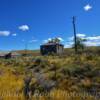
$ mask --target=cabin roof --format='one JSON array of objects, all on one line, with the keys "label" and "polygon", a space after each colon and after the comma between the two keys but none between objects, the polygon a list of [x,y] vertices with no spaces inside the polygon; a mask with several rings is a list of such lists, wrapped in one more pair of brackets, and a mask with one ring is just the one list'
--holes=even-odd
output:
[{"label": "cabin roof", "polygon": [[5,56],[9,53],[11,52],[0,52],[0,56]]},{"label": "cabin roof", "polygon": [[11,53],[12,56],[17,56],[22,55],[16,52],[0,52],[0,56],[2,57],[7,55],[7,54]]}]

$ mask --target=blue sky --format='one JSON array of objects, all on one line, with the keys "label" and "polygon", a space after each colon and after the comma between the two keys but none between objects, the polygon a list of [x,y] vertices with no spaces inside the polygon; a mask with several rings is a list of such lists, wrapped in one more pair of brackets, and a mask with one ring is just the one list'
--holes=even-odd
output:
[{"label": "blue sky", "polygon": [[89,46],[96,46],[100,45],[100,13],[99,9],[100,5],[100,1],[98,0],[0,0],[0,50],[16,50],[25,49],[25,44],[28,44],[28,49],[39,49],[40,44],[44,43],[46,41],[51,38],[58,37],[60,38],[62,43],[67,47],[71,46],[72,42],[73,33],[72,20],[72,16],[76,16],[77,20],[76,22],[77,32],[78,36],[83,38],[87,38],[88,40],[86,44]]}]

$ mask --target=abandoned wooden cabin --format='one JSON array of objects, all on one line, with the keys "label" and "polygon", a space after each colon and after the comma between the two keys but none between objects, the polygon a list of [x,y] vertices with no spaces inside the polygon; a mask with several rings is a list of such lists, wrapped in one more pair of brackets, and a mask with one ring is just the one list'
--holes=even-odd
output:
[{"label": "abandoned wooden cabin", "polygon": [[8,59],[11,58],[11,53],[7,53],[3,52],[4,53],[0,53],[0,58]]},{"label": "abandoned wooden cabin", "polygon": [[62,54],[64,50],[64,45],[63,45],[59,43],[47,43],[40,46],[40,51],[42,55],[55,54]]},{"label": "abandoned wooden cabin", "polygon": [[13,58],[20,57],[21,55],[21,54],[14,52],[0,52],[0,58],[8,59]]}]

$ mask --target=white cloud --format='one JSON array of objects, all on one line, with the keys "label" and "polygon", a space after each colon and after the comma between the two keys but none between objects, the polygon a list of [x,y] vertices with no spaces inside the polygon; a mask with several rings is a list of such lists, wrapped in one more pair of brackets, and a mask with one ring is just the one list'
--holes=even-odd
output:
[{"label": "white cloud", "polygon": [[19,29],[23,31],[28,31],[29,30],[29,26],[27,25],[21,25],[23,26],[19,26]]},{"label": "white cloud", "polygon": [[13,34],[11,35],[13,36],[17,36],[17,34],[15,33]]},{"label": "white cloud", "polygon": [[[86,36],[86,34],[77,34],[78,37],[86,39],[87,41],[83,43],[87,46],[100,46],[100,36]],[[73,36],[68,38],[69,42],[65,43],[65,47],[71,47],[72,46],[74,37]]]},{"label": "white cloud", "polygon": [[88,46],[100,46],[100,36],[92,36],[90,37],[86,37],[87,40],[88,41],[84,43]]},{"label": "white cloud", "polygon": [[[91,36],[89,37],[85,35],[87,34],[77,34],[77,37],[83,38],[89,40],[100,40],[100,36]],[[68,38],[70,41],[74,39],[74,36]]]},{"label": "white cloud", "polygon": [[70,42],[65,43],[65,48],[71,48],[73,44],[74,43],[70,41]]},{"label": "white cloud", "polygon": [[37,42],[39,40],[37,40],[33,39],[35,40],[30,40],[29,43]]},{"label": "white cloud", "polygon": [[72,36],[67,39],[70,41],[72,41],[74,38],[74,36]]},{"label": "white cloud", "polygon": [[93,7],[89,4],[88,3],[85,7],[84,5],[84,10],[87,11],[91,10],[92,8]]},{"label": "white cloud", "polygon": [[57,38],[62,42],[64,41],[64,39],[60,37]]},{"label": "white cloud", "polygon": [[47,43],[49,41],[47,40],[43,40],[43,43]]},{"label": "white cloud", "polygon": [[48,38],[47,41],[51,41],[52,39],[53,38]]},{"label": "white cloud", "polygon": [[9,36],[10,35],[10,31],[0,31],[0,36]]},{"label": "white cloud", "polygon": [[78,37],[83,38],[87,35],[83,34],[78,33],[77,36]]},{"label": "white cloud", "polygon": [[[43,39],[43,43],[47,43],[47,42],[52,40],[54,38],[49,38],[44,40]],[[63,38],[59,37],[56,37],[62,42],[65,40]]]},{"label": "white cloud", "polygon": [[[85,34],[77,33],[77,37],[84,38],[87,36]],[[67,39],[71,41],[74,39],[74,36],[72,36]]]},{"label": "white cloud", "polygon": [[[87,36],[85,34],[77,33],[77,37],[84,38]],[[74,39],[74,36],[70,37],[67,39],[71,41]]]},{"label": "white cloud", "polygon": [[94,36],[92,37],[86,37],[87,40],[100,40],[100,36]]},{"label": "white cloud", "polygon": [[52,40],[52,38],[49,38],[44,40],[43,39],[43,43],[47,43],[47,42]]},{"label": "white cloud", "polygon": [[100,41],[88,41],[84,43],[87,45],[85,46],[100,46]]}]

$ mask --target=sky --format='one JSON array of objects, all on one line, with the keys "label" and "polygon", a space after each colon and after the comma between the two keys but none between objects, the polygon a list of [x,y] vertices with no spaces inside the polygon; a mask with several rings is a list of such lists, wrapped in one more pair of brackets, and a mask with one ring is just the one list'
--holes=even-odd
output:
[{"label": "sky", "polygon": [[26,44],[27,46],[27,48],[30,49],[39,49],[40,45],[44,43],[48,40],[52,38],[58,37],[61,41],[61,43],[65,45],[65,47],[71,47],[71,46],[73,43],[73,33],[72,16],[75,16],[76,18],[76,26],[77,36],[81,37],[82,38],[86,38],[88,41],[86,43],[87,46],[100,46],[100,13],[99,9],[100,5],[100,0],[0,0],[0,50],[20,50],[25,49]]}]

